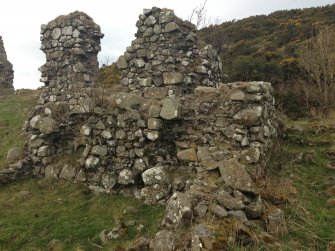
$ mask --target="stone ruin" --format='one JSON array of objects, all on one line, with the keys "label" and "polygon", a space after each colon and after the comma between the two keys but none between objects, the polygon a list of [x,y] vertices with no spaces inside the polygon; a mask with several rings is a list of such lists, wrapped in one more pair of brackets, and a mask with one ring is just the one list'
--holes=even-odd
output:
[{"label": "stone ruin", "polygon": [[[41,27],[42,50],[46,53],[47,62],[40,69],[45,87],[26,127],[30,138],[26,150],[26,158],[0,171],[0,184],[24,176],[31,175],[87,183],[90,188],[101,192],[130,194],[150,204],[162,203],[167,205],[166,214],[162,223],[163,229],[151,243],[153,249],[158,251],[159,245],[174,246],[176,238],[174,230],[189,228],[195,224],[191,247],[206,245],[210,251],[214,238],[208,236],[209,228],[200,223],[207,217],[225,218],[231,216],[247,226],[249,220],[259,219],[264,212],[264,207],[256,182],[264,173],[264,157],[277,134],[277,123],[271,84],[265,82],[221,83],[222,64],[215,50],[209,45],[203,46],[197,35],[197,31],[194,25],[175,16],[173,10],[154,8],[144,10],[136,24],[138,28],[135,39],[116,63],[122,74],[121,84],[122,91],[105,94],[96,82],[98,71],[97,53],[100,49],[100,40],[103,36],[98,25],[85,13],[75,12],[65,16],[61,16]],[[72,161],[59,161],[59,156],[70,156]]]},{"label": "stone ruin", "polygon": [[13,81],[14,77],[14,73],[12,64],[8,61],[3,41],[1,35],[0,37],[0,96],[3,96],[8,95],[14,93]]}]

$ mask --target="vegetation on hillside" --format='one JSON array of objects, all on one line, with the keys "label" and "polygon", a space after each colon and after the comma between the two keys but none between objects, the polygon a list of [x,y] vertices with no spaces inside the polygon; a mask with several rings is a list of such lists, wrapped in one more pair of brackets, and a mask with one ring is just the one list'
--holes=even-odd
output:
[{"label": "vegetation on hillside", "polygon": [[224,66],[224,70],[228,77],[227,82],[256,80],[271,82],[276,87],[278,100],[282,103],[284,109],[292,114],[302,115],[306,112],[302,108],[306,106],[299,87],[306,82],[305,74],[302,74],[301,68],[298,63],[299,54],[299,50],[307,40],[316,35],[318,31],[323,27],[330,26],[335,26],[335,4],[322,7],[281,11],[277,11],[267,16],[265,15],[254,16],[236,21],[224,22],[219,25],[212,25],[201,30],[201,36],[208,43],[212,44],[215,48],[219,50]]},{"label": "vegetation on hillside", "polygon": [[36,104],[39,93],[39,91],[27,90],[20,90],[15,96],[11,96],[0,100],[0,152],[0,169],[5,163],[7,151],[11,148],[15,146],[23,146],[25,141],[26,141],[26,137],[23,132],[22,128],[26,119],[28,115]]}]

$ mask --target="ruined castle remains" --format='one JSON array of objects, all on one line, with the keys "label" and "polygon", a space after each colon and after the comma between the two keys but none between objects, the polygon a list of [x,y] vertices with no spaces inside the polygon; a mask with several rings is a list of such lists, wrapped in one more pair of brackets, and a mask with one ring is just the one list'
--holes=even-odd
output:
[{"label": "ruined castle remains", "polygon": [[[194,25],[175,16],[172,10],[154,7],[144,10],[136,24],[138,28],[133,41],[116,63],[122,74],[121,91],[105,94],[96,81],[98,72],[97,54],[100,49],[100,40],[103,36],[98,25],[85,13],[75,12],[65,16],[61,16],[41,27],[42,50],[46,55],[46,62],[40,69],[45,87],[27,125],[28,140],[26,158],[20,162],[10,165],[8,169],[0,172],[0,181],[5,182],[23,175],[32,175],[87,183],[91,189],[104,192],[130,194],[150,204],[162,203],[167,205],[166,214],[162,223],[163,229],[152,242],[153,250],[161,243],[175,240],[173,229],[188,228],[209,216],[220,218],[233,217],[244,223],[262,217],[264,206],[255,181],[263,176],[264,167],[263,162],[268,149],[272,147],[272,141],[277,135],[277,122],[271,84],[263,82],[222,83],[222,64],[215,50],[209,45],[202,45]],[[209,231],[205,225],[197,225],[192,236],[192,245],[199,246],[204,240],[198,235]],[[212,238],[205,242],[210,246]]]},{"label": "ruined castle remains", "polygon": [[0,96],[2,96],[14,93],[13,81],[14,77],[14,73],[12,64],[8,61],[6,52],[5,50],[3,41],[1,35],[0,38]]}]

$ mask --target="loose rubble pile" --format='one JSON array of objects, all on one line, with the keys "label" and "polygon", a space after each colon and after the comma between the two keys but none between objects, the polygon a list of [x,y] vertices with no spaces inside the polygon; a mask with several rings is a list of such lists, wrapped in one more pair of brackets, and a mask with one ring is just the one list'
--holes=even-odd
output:
[{"label": "loose rubble pile", "polygon": [[8,61],[3,41],[1,35],[0,38],[0,96],[2,96],[14,93],[14,89],[13,84],[14,73],[12,64]]},{"label": "loose rubble pile", "polygon": [[[272,145],[272,139],[277,136],[277,125],[271,83],[255,82],[221,84],[222,64],[214,49],[210,46],[201,47],[194,25],[175,16],[172,10],[154,8],[144,10],[137,22],[136,38],[116,63],[122,74],[122,91],[105,96],[95,83],[98,71],[97,54],[100,49],[100,39],[103,35],[92,19],[82,12],[76,12],[57,18],[46,25],[42,25],[42,50],[46,53],[47,63],[40,68],[45,88],[27,126],[30,137],[27,150],[29,156],[0,172],[0,183],[31,173],[35,175],[87,183],[92,190],[130,194],[150,204],[163,203],[167,205],[166,214],[162,223],[163,228],[151,242],[150,246],[155,250],[173,250],[177,244],[176,230],[193,228],[190,245],[193,250],[211,250],[214,243],[214,233],[202,222],[209,217],[223,218],[232,217],[246,227],[251,220],[258,219],[264,214],[264,206],[255,181],[263,176],[264,156]],[[269,219],[271,231],[282,233],[287,231],[282,212],[275,212]],[[55,161],[63,155],[77,156],[77,162]]]}]

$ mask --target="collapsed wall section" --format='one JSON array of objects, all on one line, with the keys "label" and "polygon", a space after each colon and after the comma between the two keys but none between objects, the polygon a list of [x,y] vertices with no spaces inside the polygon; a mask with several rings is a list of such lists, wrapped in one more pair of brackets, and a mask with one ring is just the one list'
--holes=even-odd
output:
[{"label": "collapsed wall section", "polygon": [[14,77],[14,73],[12,64],[8,61],[6,52],[5,50],[3,41],[1,35],[0,38],[0,96],[6,95],[14,93],[13,81]]}]

